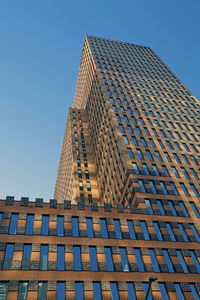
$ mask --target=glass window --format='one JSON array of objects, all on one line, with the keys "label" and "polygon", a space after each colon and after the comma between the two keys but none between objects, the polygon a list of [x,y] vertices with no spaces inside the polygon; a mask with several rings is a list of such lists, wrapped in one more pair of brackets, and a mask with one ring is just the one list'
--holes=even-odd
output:
[{"label": "glass window", "polygon": [[164,249],[162,250],[164,258],[169,270],[169,272],[174,272],[173,264],[172,263],[169,255],[167,250]]},{"label": "glass window", "polygon": [[142,193],[143,191],[145,194],[146,190],[143,182],[143,180],[138,180],[138,183]]},{"label": "glass window", "polygon": [[176,168],[174,167],[172,167],[172,169],[174,173],[177,178],[180,178],[180,175],[178,173]]},{"label": "glass window", "polygon": [[93,282],[93,288],[94,296],[94,300],[102,300],[101,291],[101,283],[99,282]]},{"label": "glass window", "polygon": [[148,214],[153,215],[154,213],[152,208],[151,203],[149,199],[145,199],[145,203],[148,211]]},{"label": "glass window", "polygon": [[200,214],[199,211],[198,211],[196,206],[194,202],[189,202],[196,216],[196,217],[200,218]]},{"label": "glass window", "polygon": [[114,220],[114,224],[116,236],[118,239],[122,239],[122,234],[121,230],[120,221],[119,219],[114,219],[113,222]]},{"label": "glass window", "polygon": [[48,245],[41,245],[40,250],[40,270],[47,270],[48,268]]},{"label": "glass window", "polygon": [[161,200],[156,200],[158,207],[160,211],[161,215],[165,215],[165,211],[163,206]]},{"label": "glass window", "polygon": [[165,183],[164,182],[160,182],[161,190],[162,188],[162,193],[166,195],[167,193],[168,195],[168,192],[165,186]]},{"label": "glass window", "polygon": [[195,266],[196,266],[198,273],[200,273],[200,264],[194,252],[194,250],[190,250],[190,256],[191,256]]},{"label": "glass window", "polygon": [[7,298],[8,283],[9,282],[0,282],[0,299],[2,300],[6,300]]},{"label": "glass window", "polygon": [[167,176],[168,178],[169,174],[169,173],[166,167],[164,166],[162,166],[162,168],[164,172],[165,176]]},{"label": "glass window", "polygon": [[192,188],[193,193],[196,197],[200,197],[200,195],[194,184],[190,184],[191,190]]},{"label": "glass window", "polygon": [[87,237],[94,237],[93,224],[93,219],[89,217],[86,217],[87,232]]},{"label": "glass window", "polygon": [[194,178],[198,180],[199,178],[197,174],[194,169],[190,169],[192,174],[193,174]]},{"label": "glass window", "polygon": [[184,167],[181,167],[181,169],[183,173],[186,178],[186,179],[190,179],[190,178]]},{"label": "glass window", "polygon": [[140,225],[142,229],[143,235],[144,233],[144,239],[146,240],[150,240],[150,238],[149,233],[147,228],[146,223],[145,221],[140,221]]},{"label": "glass window", "polygon": [[158,160],[161,161],[162,161],[162,159],[159,152],[157,151],[155,151],[155,154]]},{"label": "glass window", "polygon": [[133,172],[136,174],[139,174],[140,173],[138,167],[136,163],[132,163],[133,168]]},{"label": "glass window", "polygon": [[134,240],[136,239],[135,232],[133,226],[133,221],[131,220],[127,220],[128,228],[129,230],[130,238]]},{"label": "glass window", "polygon": [[139,272],[145,272],[143,260],[140,252],[140,249],[136,248],[134,248],[134,252],[136,257],[136,260]]},{"label": "glass window", "polygon": [[192,292],[192,294],[194,298],[194,299],[198,299],[199,297],[199,293],[198,293],[194,283],[190,283],[189,285]]},{"label": "glass window", "polygon": [[30,266],[31,253],[32,249],[32,245],[30,244],[24,244],[23,250],[22,265],[22,269],[24,270],[28,270]]},{"label": "glass window", "polygon": [[76,300],[84,300],[84,289],[83,282],[75,282],[75,286]]},{"label": "glass window", "polygon": [[183,269],[184,273],[188,273],[187,265],[186,265],[185,261],[181,252],[181,250],[176,250],[177,255],[179,259],[181,265]]},{"label": "glass window", "polygon": [[160,271],[157,259],[155,253],[154,249],[148,249],[149,251],[150,257],[152,262],[153,268],[155,272],[160,272]]},{"label": "glass window", "polygon": [[171,241],[176,241],[176,239],[173,231],[170,224],[168,223],[166,223],[166,226],[168,233],[170,236]]},{"label": "glass window", "polygon": [[157,191],[153,181],[149,181],[149,184],[152,191],[152,193],[157,193]]},{"label": "glass window", "polygon": [[[145,296],[147,294],[147,290],[148,290],[149,283],[144,283],[143,281],[144,292]],[[148,298],[148,300],[153,300],[151,290],[150,290]]]},{"label": "glass window", "polygon": [[91,271],[98,271],[98,264],[97,260],[96,247],[94,246],[90,246],[89,249],[90,257],[90,261]]},{"label": "glass window", "polygon": [[179,284],[178,283],[174,283],[174,286],[179,300],[185,300],[185,298],[183,294]]},{"label": "glass window", "polygon": [[135,289],[133,283],[132,282],[128,282],[126,283],[128,291],[128,295],[129,299],[133,300],[137,300],[135,293]]},{"label": "glass window", "polygon": [[41,234],[46,236],[47,234],[48,236],[49,224],[49,215],[42,215],[42,230]]},{"label": "glass window", "polygon": [[192,224],[190,224],[191,231],[192,231],[195,237],[197,242],[200,242],[200,238],[198,233],[194,225]]},{"label": "glass window", "polygon": [[108,232],[107,228],[106,219],[101,218],[100,220],[100,224],[101,228],[102,238],[108,238]]},{"label": "glass window", "polygon": [[173,203],[173,201],[169,201],[168,199],[168,205],[172,212],[173,216],[177,216],[177,213]]},{"label": "glass window", "polygon": [[74,270],[76,271],[80,271],[82,270],[81,257],[81,247],[79,246],[75,246],[73,247],[74,249]]},{"label": "glass window", "polygon": [[47,298],[47,282],[39,282],[38,287],[38,300],[46,300]]},{"label": "glass window", "polygon": [[132,141],[135,146],[138,146],[138,144],[137,140],[135,136],[132,136]]},{"label": "glass window", "polygon": [[181,163],[181,162],[177,154],[175,153],[173,153],[173,155],[177,163]]},{"label": "glass window", "polygon": [[171,162],[171,159],[168,153],[164,153],[168,162]]},{"label": "glass window", "polygon": [[79,226],[78,217],[73,216],[71,220],[72,222],[72,236],[75,237],[79,237]]},{"label": "glass window", "polygon": [[104,247],[105,254],[106,258],[107,271],[111,271],[112,272],[114,271],[114,267],[113,263],[111,250],[110,247]]},{"label": "glass window", "polygon": [[127,151],[130,158],[133,159],[134,157],[134,155],[131,148],[127,148]]},{"label": "glass window", "polygon": [[28,235],[32,235],[33,233],[34,216],[33,214],[32,214],[27,214],[26,219],[26,225],[25,234]]},{"label": "glass window", "polygon": [[65,271],[65,246],[63,245],[57,245],[57,270],[63,271],[64,269]]},{"label": "glass window", "polygon": [[123,135],[123,140],[125,144],[129,144],[129,141],[126,135]]},{"label": "glass window", "polygon": [[159,176],[160,175],[158,169],[156,165],[152,165],[153,170],[156,176]]},{"label": "glass window", "polygon": [[118,290],[117,283],[118,282],[110,282],[111,293],[112,295],[112,300],[119,300]]},{"label": "glass window", "polygon": [[66,295],[66,291],[65,282],[59,282],[58,280],[57,285],[57,300],[65,300],[66,298],[65,293]]},{"label": "glass window", "polygon": [[184,203],[181,201],[179,201],[179,204],[185,217],[189,217],[189,215],[186,208]]},{"label": "glass window", "polygon": [[154,221],[153,223],[155,231],[157,235],[158,240],[162,240],[161,241],[163,240],[162,234],[160,230],[160,228],[158,222],[156,222]]},{"label": "glass window", "polygon": [[169,298],[165,287],[165,283],[159,283],[161,282],[158,283],[162,297],[162,300],[169,300]]},{"label": "glass window", "polygon": [[122,247],[120,247],[120,253],[123,269],[124,272],[129,272],[130,270],[129,266],[126,252],[126,248]]},{"label": "glass window", "polygon": [[149,171],[147,165],[143,163],[142,165],[145,175],[149,175]]},{"label": "glass window", "polygon": [[149,159],[149,160],[153,160],[151,153],[148,149],[146,152]]},{"label": "glass window", "polygon": [[144,158],[142,153],[141,150],[137,149],[137,153],[140,159],[143,160]]},{"label": "glass window", "polygon": [[188,242],[188,238],[182,225],[183,224],[178,223],[178,226],[182,236],[183,236],[185,242]]},{"label": "glass window", "polygon": [[57,236],[64,236],[64,216],[57,216]]},{"label": "glass window", "polygon": [[17,230],[18,220],[19,214],[17,213],[12,213],[11,216],[9,230],[9,234],[16,234]]},{"label": "glass window", "polygon": [[179,195],[177,190],[174,184],[175,183],[170,182],[170,185],[174,194],[177,195]]},{"label": "glass window", "polygon": [[7,244],[6,246],[4,259],[3,270],[9,270],[11,268],[13,255],[14,249],[14,244]]},{"label": "glass window", "polygon": [[[25,300],[27,299],[28,283],[29,282],[19,282],[18,298],[18,300]],[[1,300],[1,296],[0,298]]]}]

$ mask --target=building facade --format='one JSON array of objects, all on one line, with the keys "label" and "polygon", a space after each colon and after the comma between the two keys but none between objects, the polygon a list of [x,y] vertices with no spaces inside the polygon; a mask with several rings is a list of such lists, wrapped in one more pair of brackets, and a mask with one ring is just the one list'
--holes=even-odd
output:
[{"label": "building facade", "polygon": [[149,300],[198,300],[200,296],[200,239],[199,232],[191,215],[193,213],[200,217],[200,212],[193,205],[189,211],[178,201],[173,201],[173,206],[166,200],[161,201],[158,208],[155,200],[151,208],[136,208],[132,206],[125,208],[121,204],[114,208],[107,204],[100,206],[92,202],[90,206],[85,205],[83,201],[78,201],[77,205],[72,205],[70,201],[65,200],[62,204],[50,199],[50,203],[43,203],[42,199],[38,199],[34,202],[30,202],[24,197],[19,201],[14,201],[14,197],[7,197],[6,200],[0,200],[0,300],[20,300],[29,299],[33,300],[56,299],[60,300],[69,299],[82,300],[86,299],[103,300],[113,300],[124,299],[143,300],[147,291],[149,276],[156,276],[157,280],[153,282]]}]

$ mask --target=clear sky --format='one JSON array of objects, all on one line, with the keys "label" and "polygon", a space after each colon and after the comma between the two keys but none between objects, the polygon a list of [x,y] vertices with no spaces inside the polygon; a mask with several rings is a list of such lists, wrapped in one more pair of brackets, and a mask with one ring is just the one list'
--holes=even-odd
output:
[{"label": "clear sky", "polygon": [[17,199],[22,196],[28,196],[32,199],[42,196],[46,201],[53,197],[55,183],[64,131],[67,110],[72,104],[83,43],[85,34],[89,34],[149,46],[155,51],[193,93],[200,100],[200,0],[194,0],[123,0],[7,0],[0,0],[0,147],[0,198],[5,198],[6,195],[14,195]]}]

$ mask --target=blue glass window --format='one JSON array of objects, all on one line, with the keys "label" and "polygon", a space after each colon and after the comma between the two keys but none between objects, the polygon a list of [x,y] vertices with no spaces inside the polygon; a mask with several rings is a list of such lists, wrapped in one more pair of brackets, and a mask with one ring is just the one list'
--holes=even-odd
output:
[{"label": "blue glass window", "polygon": [[47,298],[47,282],[39,282],[38,287],[38,300],[46,300]]},{"label": "blue glass window", "polygon": [[[144,293],[146,295],[148,289],[149,283],[144,283],[143,281]],[[151,290],[150,290],[148,298],[148,300],[153,300]]]},{"label": "blue glass window", "polygon": [[13,257],[14,248],[14,244],[7,244],[6,247],[5,254],[5,258],[12,259]]},{"label": "blue glass window", "polygon": [[162,188],[162,193],[166,195],[167,193],[168,195],[168,192],[165,186],[165,183],[164,182],[160,182],[161,190]]},{"label": "blue glass window", "polygon": [[157,235],[158,240],[162,241],[163,239],[162,234],[160,230],[158,222],[153,222],[154,228]]},{"label": "blue glass window", "polygon": [[75,282],[75,286],[76,300],[84,300],[84,291],[83,282]]},{"label": "blue glass window", "polygon": [[71,220],[72,224],[72,236],[75,237],[79,237],[79,226],[78,217],[74,217],[74,215]]},{"label": "blue glass window", "polygon": [[96,247],[94,246],[90,246],[89,249],[90,257],[90,261],[91,271],[98,271],[98,264],[97,260]]},{"label": "blue glass window", "polygon": [[142,193],[143,191],[145,194],[146,190],[144,184],[142,180],[138,180],[138,183]]},{"label": "blue glass window", "polygon": [[74,270],[76,271],[80,271],[82,270],[81,257],[81,250],[80,246],[74,246]]},{"label": "blue glass window", "polygon": [[24,244],[23,251],[23,260],[26,259],[30,259],[31,257],[32,245],[30,244]]},{"label": "blue glass window", "polygon": [[149,214],[152,215],[153,215],[153,211],[150,200],[149,199],[145,199],[145,203]]},{"label": "blue glass window", "polygon": [[195,266],[196,266],[198,273],[200,273],[200,265],[198,261],[194,252],[194,250],[190,250],[190,256],[191,256]]},{"label": "blue glass window", "polygon": [[134,157],[134,155],[131,148],[127,148],[127,151],[130,158],[133,159]]},{"label": "blue glass window", "polygon": [[147,165],[143,163],[142,165],[145,175],[149,175],[149,171]]},{"label": "blue glass window", "polygon": [[156,176],[159,176],[160,175],[158,169],[156,165],[152,165],[153,170]]},{"label": "blue glass window", "polygon": [[190,283],[189,285],[192,292],[192,294],[194,298],[194,299],[198,299],[199,297],[199,295],[196,288],[194,283]]},{"label": "blue glass window", "polygon": [[94,237],[93,225],[93,221],[92,218],[86,217],[87,231],[87,237]]},{"label": "blue glass window", "polygon": [[155,272],[160,272],[160,271],[157,259],[155,254],[154,249],[148,249],[149,251],[150,256],[152,263],[153,268]]},{"label": "blue glass window", "polygon": [[65,271],[65,246],[63,245],[58,245],[57,248],[57,270],[63,271],[64,269]]},{"label": "blue glass window", "polygon": [[142,229],[143,235],[144,233],[144,239],[146,240],[150,240],[150,238],[149,233],[147,228],[146,223],[145,221],[140,221],[140,225]]},{"label": "blue glass window", "polygon": [[188,273],[187,265],[186,264],[183,256],[181,252],[181,250],[176,250],[177,255],[179,259],[181,265],[183,269],[184,273]]},{"label": "blue glass window", "polygon": [[174,205],[172,201],[168,201],[168,205],[172,212],[173,216],[177,216],[177,213],[175,209]]},{"label": "blue glass window", "polygon": [[112,257],[111,251],[110,247],[104,247],[105,255],[106,257],[107,271],[112,271],[110,272],[114,271],[114,267]]},{"label": "blue glass window", "polygon": [[199,178],[197,174],[194,169],[190,169],[192,174],[193,174],[194,178],[198,180]]},{"label": "blue glass window", "polygon": [[57,216],[57,236],[64,236],[64,216]]},{"label": "blue glass window", "polygon": [[19,214],[17,213],[12,213],[11,216],[9,230],[9,234],[16,234],[17,230],[18,220]]},{"label": "blue glass window", "polygon": [[110,286],[111,290],[112,300],[119,300],[119,297],[117,283],[115,282],[110,282]]},{"label": "blue glass window", "polygon": [[190,227],[195,237],[197,242],[200,242],[200,238],[198,233],[194,225],[192,224],[190,224]]},{"label": "blue glass window", "polygon": [[200,197],[200,195],[194,184],[190,184],[191,190],[192,188],[193,193],[196,197]]},{"label": "blue glass window", "polygon": [[162,166],[163,172],[164,170],[165,176],[167,176],[168,178],[169,174],[169,173],[166,167],[164,166]]},{"label": "blue glass window", "polygon": [[170,236],[171,241],[176,241],[176,239],[173,231],[170,224],[168,223],[166,223],[166,227],[168,232]]},{"label": "blue glass window", "polygon": [[100,221],[101,228],[102,238],[108,238],[108,232],[107,227],[106,220],[101,218]]},{"label": "blue glass window", "polygon": [[174,283],[174,286],[179,300],[185,300],[185,298],[183,294],[179,284],[178,283]]},{"label": "blue glass window", "polygon": [[174,270],[173,265],[170,258],[167,250],[164,249],[162,250],[164,258],[169,270],[169,272],[172,272],[173,274]]},{"label": "blue glass window", "polygon": [[123,271],[125,272],[129,272],[130,270],[128,261],[126,251],[126,249],[122,247],[120,247],[120,254],[123,267]]},{"label": "blue glass window", "polygon": [[185,217],[189,217],[189,215],[186,208],[184,203],[181,201],[179,201],[179,204]]},{"label": "blue glass window", "polygon": [[138,144],[137,140],[135,136],[132,136],[132,141],[135,146],[138,146]]},{"label": "blue glass window", "polygon": [[26,226],[25,233],[27,235],[32,235],[33,233],[34,217],[34,215],[32,214],[27,214],[26,222]]},{"label": "blue glass window", "polygon": [[188,238],[182,225],[183,224],[178,223],[178,226],[182,236],[183,236],[185,242],[188,242]]},{"label": "blue glass window", "polygon": [[174,193],[174,195],[179,195],[177,190],[174,184],[175,183],[170,182],[170,187],[171,185],[172,190]]},{"label": "blue glass window", "polygon": [[149,184],[152,191],[152,193],[157,193],[157,191],[153,181],[149,181]]},{"label": "blue glass window", "polygon": [[114,219],[113,222],[114,220],[114,224],[116,236],[118,239],[122,239],[122,234],[121,230],[120,221],[119,219]]},{"label": "blue glass window", "polygon": [[26,300],[27,298],[28,286],[28,282],[19,282],[19,287],[18,296],[18,300]]},{"label": "blue glass window", "polygon": [[164,283],[158,283],[162,297],[162,300],[169,300],[169,298],[166,290],[165,285]]},{"label": "blue glass window", "polygon": [[140,173],[138,167],[136,163],[132,163],[133,169],[134,174],[139,174]]},{"label": "blue glass window", "polygon": [[149,160],[153,160],[153,158],[150,151],[148,149],[146,152],[149,159]]},{"label": "blue glass window", "polygon": [[196,216],[196,217],[200,218],[200,214],[198,210],[197,209],[197,208],[194,202],[190,202],[190,204]]},{"label": "blue glass window", "polygon": [[172,167],[172,169],[174,173],[177,178],[180,178],[180,176],[176,168],[174,167]]},{"label": "blue glass window", "polygon": [[131,220],[127,220],[128,228],[129,230],[130,238],[134,240],[136,239],[135,232],[133,226],[133,221]]},{"label": "blue glass window", "polygon": [[141,150],[137,149],[137,153],[140,159],[143,160],[144,158],[142,153]]},{"label": "blue glass window", "polygon": [[0,224],[1,224],[3,216],[3,213],[1,211],[0,216]]},{"label": "blue glass window", "polygon": [[141,255],[140,250],[141,249],[135,248],[134,251],[136,258],[136,260],[139,272],[145,272],[144,265]]},{"label": "blue glass window", "polygon": [[94,300],[102,300],[101,291],[101,286],[100,282],[93,282],[93,288],[94,296]]},{"label": "blue glass window", "polygon": [[159,152],[157,151],[155,151],[155,154],[158,160],[161,161],[162,161],[162,159]]},{"label": "blue glass window", "polygon": [[65,282],[59,282],[58,280],[57,285],[57,300],[65,300],[66,298],[66,294],[65,290],[66,292]]},{"label": "blue glass window", "polygon": [[190,194],[189,194],[187,189],[185,185],[183,184],[185,183],[180,183],[180,185],[185,195],[186,196],[190,196]]},{"label": "blue glass window", "polygon": [[40,270],[47,270],[48,268],[48,245],[41,245],[40,252]]},{"label": "blue glass window", "polygon": [[165,211],[163,207],[162,202],[160,200],[156,200],[158,207],[160,211],[161,215],[165,215]]},{"label": "blue glass window", "polygon": [[126,283],[128,291],[128,295],[129,299],[133,300],[137,300],[135,293],[135,291],[134,286],[132,282],[128,282]]},{"label": "blue glass window", "polygon": [[49,226],[49,215],[42,215],[42,230],[41,234],[46,236],[47,234],[48,236]]},{"label": "blue glass window", "polygon": [[190,179],[190,178],[184,167],[181,167],[181,169],[183,173],[186,178],[186,179]]}]

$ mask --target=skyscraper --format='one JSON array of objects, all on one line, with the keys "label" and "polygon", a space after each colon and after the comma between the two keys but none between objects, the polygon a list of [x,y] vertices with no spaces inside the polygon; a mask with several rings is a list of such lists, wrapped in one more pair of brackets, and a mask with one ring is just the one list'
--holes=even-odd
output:
[{"label": "skyscraper", "polygon": [[139,208],[144,205],[140,202],[144,200],[151,205],[153,199],[178,200],[183,201],[186,208],[190,210],[191,204],[199,206],[199,106],[199,102],[186,88],[181,82],[150,48],[86,35],[81,61],[73,107],[69,112],[55,191],[55,198],[61,203],[65,198],[75,202],[81,198],[86,202],[95,202],[115,204],[119,203],[125,206],[134,205]]}]

